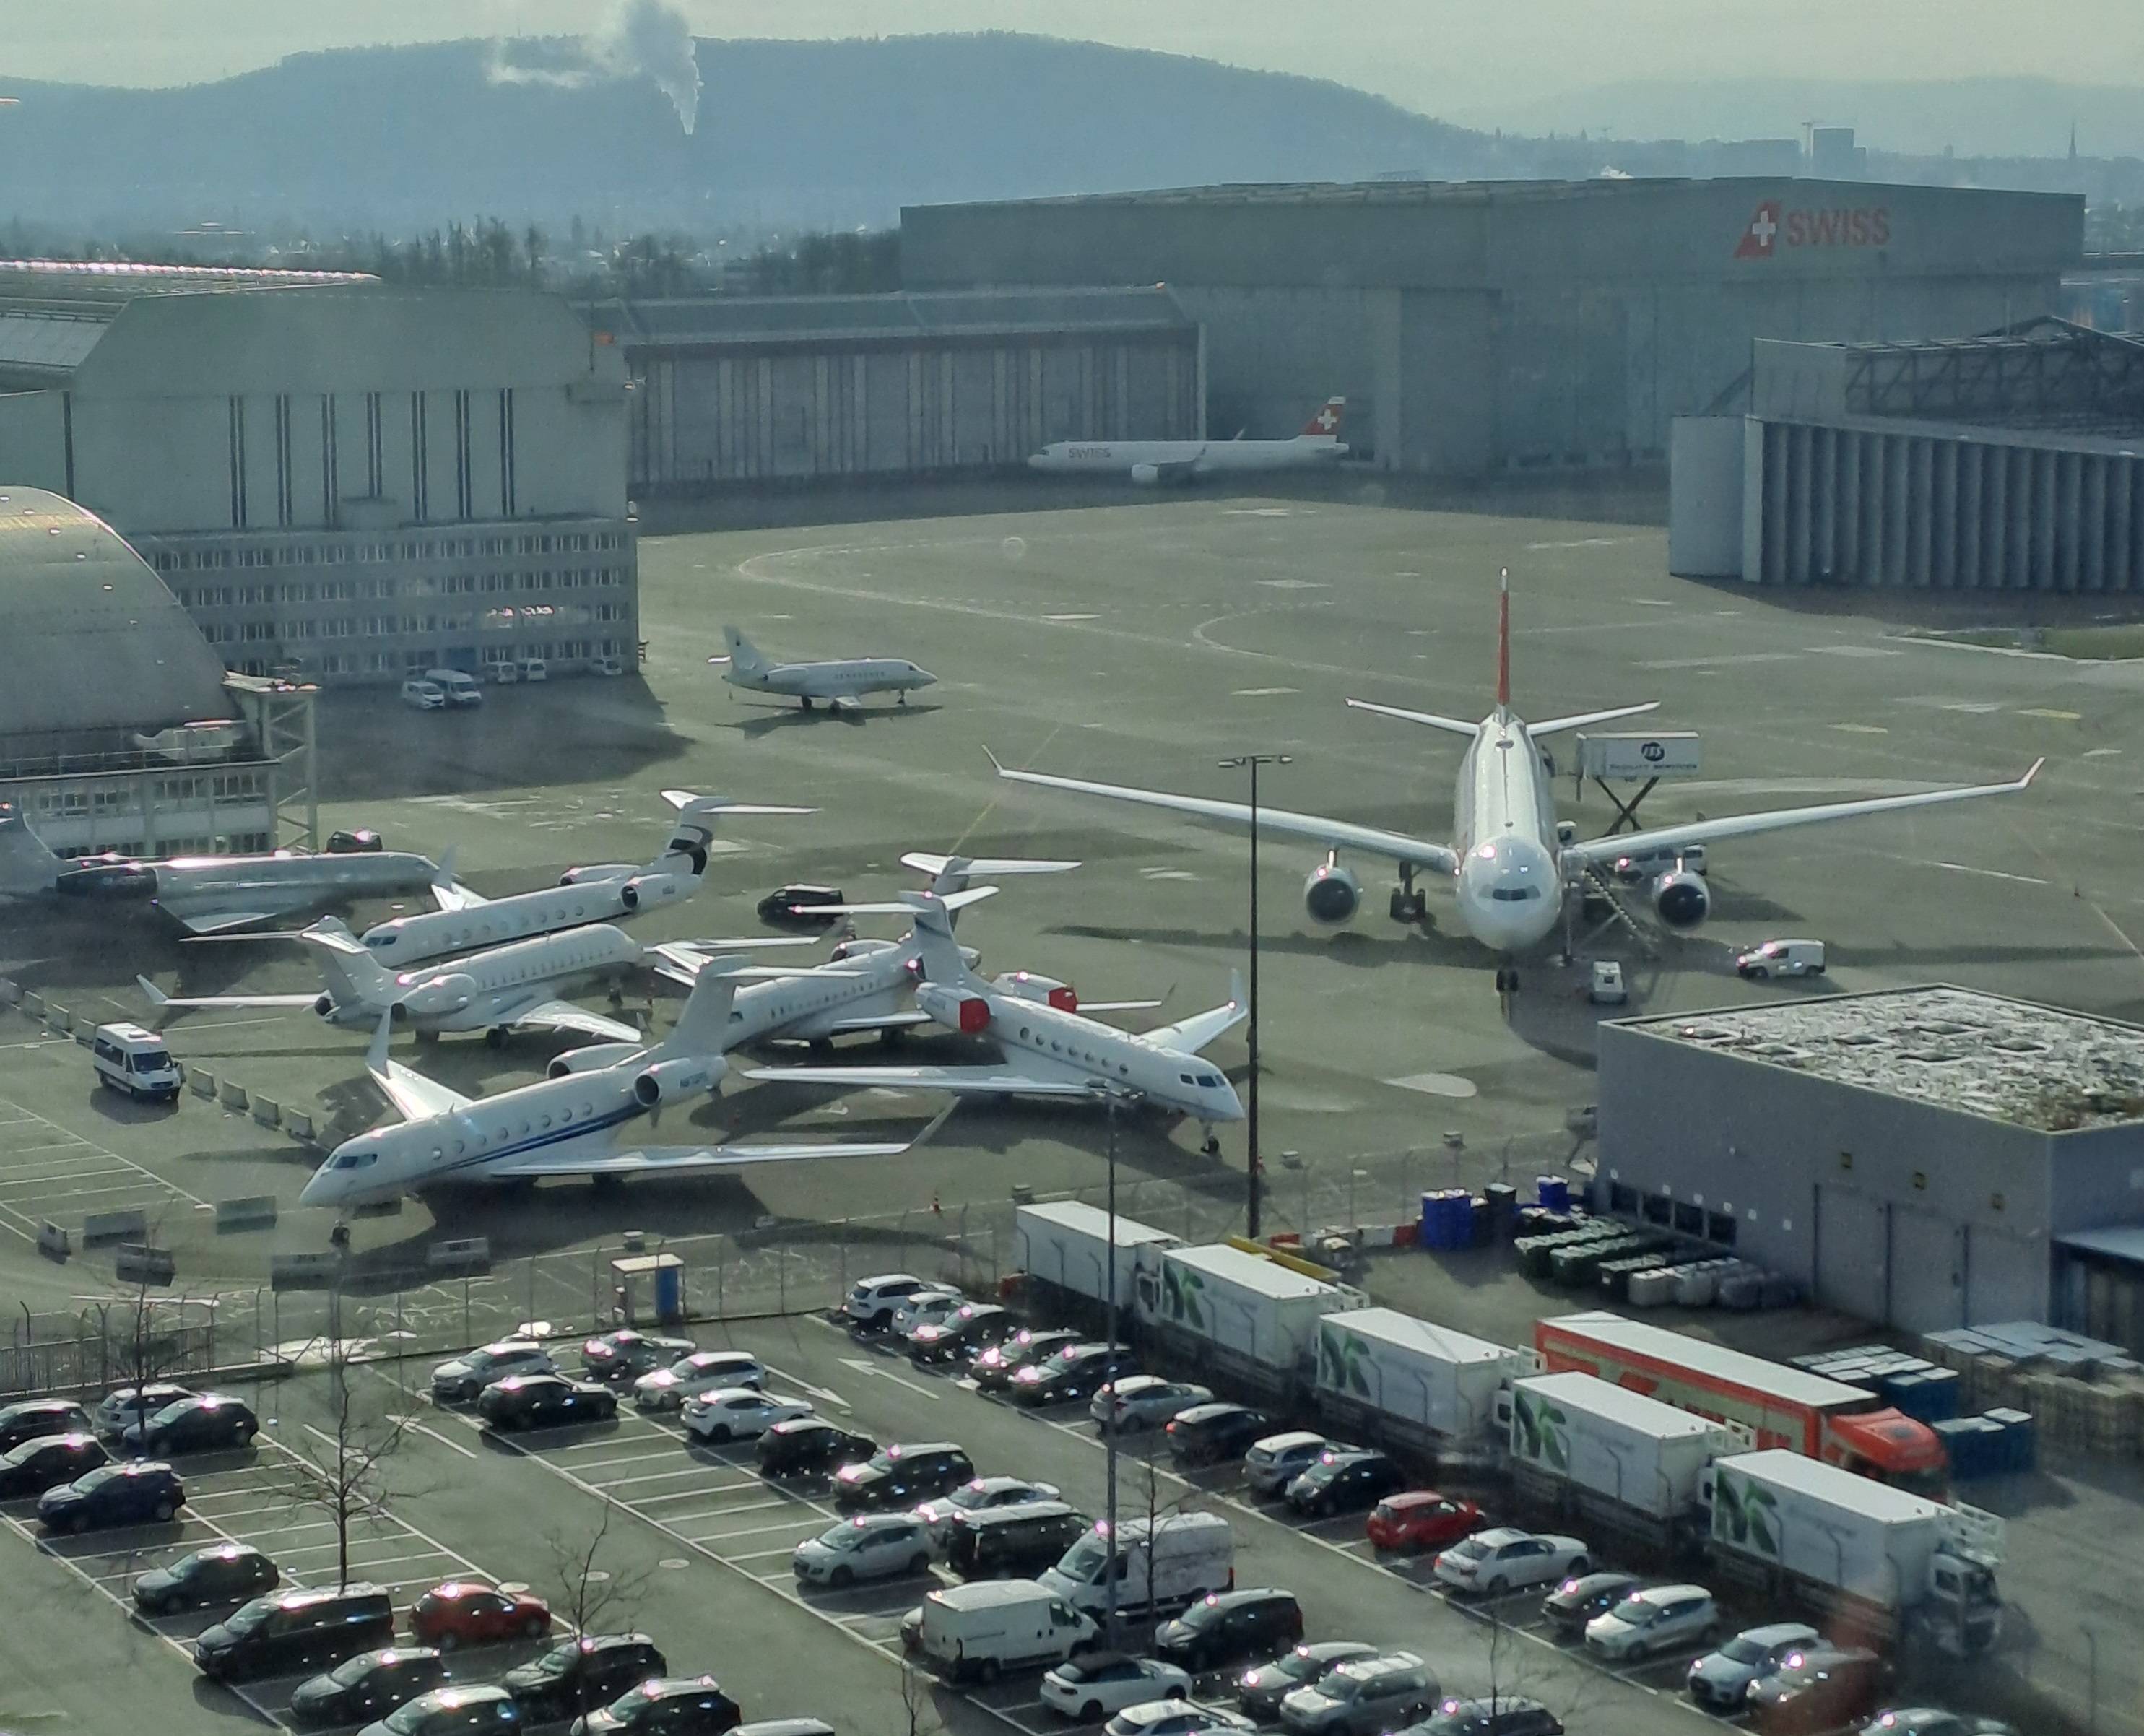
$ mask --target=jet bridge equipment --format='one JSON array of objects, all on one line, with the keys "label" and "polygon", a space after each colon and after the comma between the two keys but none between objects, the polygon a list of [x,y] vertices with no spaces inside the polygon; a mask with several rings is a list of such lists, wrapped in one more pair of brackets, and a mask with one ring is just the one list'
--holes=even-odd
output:
[{"label": "jet bridge equipment", "polygon": [[[1607,835],[1640,829],[1637,809],[1660,781],[1696,777],[1701,770],[1700,737],[1694,732],[1581,733],[1576,737],[1575,795],[1582,795],[1585,782],[1591,779],[1617,811]],[[1639,784],[1636,793],[1626,801],[1610,786]]]}]

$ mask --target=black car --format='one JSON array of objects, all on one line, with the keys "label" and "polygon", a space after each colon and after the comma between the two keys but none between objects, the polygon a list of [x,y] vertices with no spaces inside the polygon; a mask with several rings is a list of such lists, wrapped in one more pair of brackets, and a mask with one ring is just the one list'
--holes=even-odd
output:
[{"label": "black car", "polygon": [[1286,1497],[1292,1509],[1306,1516],[1320,1517],[1373,1507],[1384,1495],[1404,1486],[1407,1480],[1400,1466],[1388,1455],[1372,1449],[1326,1452],[1288,1485]]},{"label": "black car", "polygon": [[1023,1367],[1015,1373],[1009,1389],[1016,1403],[1034,1406],[1084,1401],[1104,1382],[1138,1371],[1136,1356],[1126,1347],[1080,1342],[1060,1349],[1044,1362]]},{"label": "black car", "polygon": [[533,1723],[563,1719],[609,1704],[638,1683],[667,1674],[668,1661],[648,1635],[640,1634],[586,1635],[563,1641],[538,1659],[508,1671],[501,1684]]},{"label": "black car", "polygon": [[320,1729],[380,1719],[414,1699],[447,1683],[446,1666],[439,1651],[429,1646],[395,1646],[360,1653],[329,1672],[306,1679],[294,1692],[287,1711],[300,1729]]},{"label": "black car", "polygon": [[1620,1572],[1598,1572],[1562,1580],[1543,1600],[1541,1611],[1548,1625],[1561,1638],[1574,1639],[1582,1634],[1587,1624],[1606,1612],[1643,1583],[1637,1576]]},{"label": "black car", "polygon": [[1486,1698],[1444,1700],[1428,1720],[1411,1729],[1410,1736],[1563,1736],[1564,1726],[1559,1719],[1540,1702],[1521,1696],[1503,1695]]},{"label": "black car", "polygon": [[823,885],[793,884],[777,888],[760,900],[755,909],[760,921],[767,925],[782,929],[816,930],[831,928],[841,920],[840,911],[822,907],[841,905],[847,901],[840,888]]},{"label": "black car", "polygon": [[84,1432],[31,1437],[0,1457],[0,1500],[42,1495],[46,1490],[72,1481],[110,1461],[107,1450],[92,1436]]},{"label": "black car", "polygon": [[907,1507],[948,1492],[974,1477],[976,1472],[968,1454],[955,1443],[896,1444],[881,1449],[864,1462],[844,1466],[834,1479],[834,1504],[843,1511],[887,1510]]},{"label": "black car", "polygon": [[1192,1604],[1182,1616],[1165,1622],[1155,1631],[1154,1654],[1196,1674],[1246,1658],[1272,1656],[1300,1641],[1304,1626],[1301,1608],[1293,1594],[1275,1588],[1258,1588],[1210,1594]]},{"label": "black car", "polygon": [[258,1548],[226,1541],[200,1549],[166,1566],[144,1574],[136,1581],[132,1595],[137,1607],[146,1614],[166,1614],[186,1610],[242,1603],[276,1587],[282,1577],[275,1563]]},{"label": "black car", "polygon": [[40,1436],[92,1432],[92,1422],[79,1404],[67,1400],[42,1399],[14,1403],[0,1410],[0,1454],[8,1454],[24,1442]]},{"label": "black car", "polygon": [[1170,1420],[1164,1429],[1170,1456],[1179,1466],[1195,1467],[1239,1459],[1251,1444],[1271,1432],[1274,1425],[1265,1414],[1231,1402],[1215,1402],[1191,1407]]},{"label": "black car", "polygon": [[772,1425],[760,1435],[756,1449],[760,1474],[770,1478],[830,1474],[840,1466],[866,1461],[877,1451],[877,1443],[871,1438],[845,1430],[826,1418],[815,1416],[787,1421]]},{"label": "black car", "polygon": [[375,1585],[358,1584],[339,1588],[281,1590],[249,1600],[230,1615],[203,1629],[193,1642],[196,1667],[214,1680],[236,1682],[317,1671],[335,1666],[359,1654],[394,1644],[395,1610],[388,1592]]},{"label": "black car", "polygon": [[39,1499],[38,1520],[49,1530],[81,1533],[94,1528],[169,1522],[186,1499],[182,1483],[170,1464],[158,1461],[137,1461],[120,1464],[109,1464],[91,1471],[73,1482],[50,1488]]},{"label": "black car", "polygon": [[618,1412],[618,1396],[605,1387],[553,1373],[510,1376],[484,1387],[478,1397],[477,1410],[486,1423],[494,1429],[513,1430],[558,1426],[615,1419]]},{"label": "black car", "polygon": [[975,1357],[971,1371],[980,1390],[1002,1392],[1009,1388],[1020,1369],[1045,1360],[1070,1346],[1083,1342],[1083,1335],[1073,1331],[1023,1329]]},{"label": "black car", "polygon": [[908,1355],[918,1365],[970,1359],[1013,1335],[1018,1329],[1017,1317],[1000,1304],[970,1302],[956,1310],[942,1322],[921,1323],[909,1338]]},{"label": "black car", "polygon": [[948,1527],[943,1548],[948,1565],[963,1579],[1033,1578],[1051,1568],[1093,1527],[1092,1518],[1061,1501],[1028,1501],[955,1514]]},{"label": "black car", "polygon": [[127,1451],[158,1455],[243,1448],[250,1445],[260,1427],[258,1417],[245,1401],[228,1395],[206,1392],[177,1400],[141,1421],[127,1426],[121,1436]]},{"label": "black car", "polygon": [[1889,1677],[1883,1659],[1873,1650],[1818,1644],[1789,1657],[1780,1669],[1751,1684],[1745,1699],[1754,1728],[1766,1736],[1824,1731],[1862,1721],[1873,1712],[1885,1692]]},{"label": "black car", "polygon": [[648,1334],[628,1327],[587,1340],[581,1349],[585,1378],[606,1384],[627,1384],[643,1375],[672,1366],[697,1352],[699,1347],[689,1338],[672,1335]]},{"label": "black car", "polygon": [[714,1676],[704,1674],[694,1678],[651,1679],[633,1688],[605,1708],[575,1719],[571,1728],[573,1736],[720,1736],[742,1724],[741,1708],[721,1689]]}]

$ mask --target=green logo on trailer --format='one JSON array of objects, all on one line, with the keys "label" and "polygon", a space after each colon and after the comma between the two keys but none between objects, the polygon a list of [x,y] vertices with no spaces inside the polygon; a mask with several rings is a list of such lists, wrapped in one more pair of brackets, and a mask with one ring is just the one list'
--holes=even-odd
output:
[{"label": "green logo on trailer", "polygon": [[1169,1318],[1204,1331],[1207,1323],[1199,1298],[1204,1287],[1203,1279],[1196,1272],[1185,1270],[1173,1262],[1164,1262],[1163,1272],[1163,1296],[1165,1310]]},{"label": "green logo on trailer", "polygon": [[1357,1335],[1340,1330],[1329,1321],[1322,1324],[1319,1341],[1322,1382],[1328,1389],[1344,1394],[1351,1393],[1367,1400],[1372,1395],[1366,1371],[1372,1356],[1367,1342]]},{"label": "green logo on trailer", "polygon": [[1558,1407],[1521,1389],[1513,1391],[1514,1448],[1524,1458],[1559,1471],[1568,1469],[1567,1416]]},{"label": "green logo on trailer", "polygon": [[1745,1478],[1720,1469],[1715,1473],[1711,1535],[1745,1550],[1777,1561],[1780,1556],[1780,1542],[1776,1499],[1771,1491]]}]

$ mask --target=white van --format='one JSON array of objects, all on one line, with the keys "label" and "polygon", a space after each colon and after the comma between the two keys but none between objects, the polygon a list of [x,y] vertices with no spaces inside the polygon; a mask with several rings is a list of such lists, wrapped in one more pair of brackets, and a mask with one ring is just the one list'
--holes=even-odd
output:
[{"label": "white van", "polygon": [[402,682],[400,696],[404,703],[416,709],[425,711],[445,708],[448,704],[447,694],[438,684],[427,678],[413,677]]},{"label": "white van", "polygon": [[440,688],[449,705],[458,707],[474,707],[482,704],[484,697],[481,687],[473,676],[461,671],[445,669],[430,669],[424,672],[423,678]]},{"label": "white van", "polygon": [[1097,1644],[1100,1634],[1094,1621],[1071,1607],[1060,1595],[1032,1580],[975,1581],[932,1591],[920,1607],[902,1619],[904,1644],[945,1670],[955,1680],[995,1679],[1003,1669],[1053,1666]]},{"label": "white van", "polygon": [[545,658],[533,657],[520,658],[519,664],[520,679],[526,682],[543,682],[548,679],[548,665]]},{"label": "white van", "polygon": [[488,678],[494,684],[513,684],[520,681],[520,667],[515,660],[506,659],[489,664],[487,670]]},{"label": "white van", "polygon": [[605,654],[598,656],[592,660],[589,665],[591,672],[598,676],[608,677],[621,677],[627,672],[623,659],[614,655]]},{"label": "white van", "polygon": [[[1120,1522],[1116,1554],[1119,1610],[1122,1614],[1180,1609],[1200,1597],[1233,1587],[1233,1533],[1228,1520],[1216,1513],[1184,1512],[1164,1515],[1157,1523],[1141,1518]],[[1109,1550],[1104,1525],[1097,1523],[1039,1582],[1079,1610],[1098,1616],[1107,1613]]]},{"label": "white van", "polygon": [[1826,973],[1825,946],[1823,942],[1811,940],[1774,939],[1739,955],[1736,960],[1737,973],[1745,980],[1762,980],[1772,977],[1798,977]]},{"label": "white van", "polygon": [[139,1099],[145,1098],[169,1101],[177,1098],[183,1079],[162,1036],[148,1029],[127,1022],[100,1025],[94,1033],[92,1049],[93,1070],[98,1082]]}]

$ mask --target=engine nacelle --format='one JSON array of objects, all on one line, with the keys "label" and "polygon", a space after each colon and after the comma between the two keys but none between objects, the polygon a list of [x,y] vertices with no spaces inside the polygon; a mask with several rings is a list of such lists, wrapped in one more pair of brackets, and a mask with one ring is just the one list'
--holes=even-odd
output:
[{"label": "engine nacelle", "polygon": [[335,1009],[332,996],[323,992],[313,1003],[312,1009],[316,1014],[324,1018],[332,1018]]},{"label": "engine nacelle", "polygon": [[1625,885],[1635,885],[1656,875],[1671,872],[1685,872],[1703,875],[1707,869],[1705,847],[1701,844],[1693,844],[1679,851],[1667,851],[1641,856],[1623,856],[1615,859],[1610,870],[1615,878]]},{"label": "engine nacelle", "polygon": [[1307,879],[1303,890],[1306,910],[1313,920],[1326,926],[1338,926],[1349,922],[1356,914],[1361,902],[1361,885],[1356,876],[1342,865],[1328,862],[1316,868]]},{"label": "engine nacelle", "polygon": [[643,1045],[619,1042],[582,1046],[558,1054],[550,1060],[546,1069],[547,1078],[553,1079],[600,1069],[619,1064],[640,1053]]},{"label": "engine nacelle", "polygon": [[995,980],[995,986],[1003,992],[1025,1001],[1049,1005],[1063,1011],[1077,1012],[1078,1004],[1075,992],[1069,985],[1030,972],[1020,971],[1002,975]]},{"label": "engine nacelle", "polygon": [[472,1003],[479,988],[473,977],[456,971],[418,985],[404,995],[400,1004],[411,1017],[448,1016],[465,1010]]},{"label": "engine nacelle", "polygon": [[682,895],[688,889],[687,882],[675,875],[663,874],[637,874],[618,888],[618,897],[624,910],[628,912],[658,905]]},{"label": "engine nacelle", "polygon": [[1143,486],[1153,486],[1159,484],[1161,474],[1159,466],[1149,464],[1138,464],[1132,466],[1129,473],[1132,482]]},{"label": "engine nacelle", "polygon": [[1656,915],[1665,925],[1675,929],[1692,928],[1703,922],[1710,913],[1710,895],[1704,877],[1684,867],[1657,877],[1650,890]]},{"label": "engine nacelle", "polygon": [[638,871],[635,864],[601,864],[571,868],[561,875],[558,884],[564,886],[603,883],[631,877]]},{"label": "engine nacelle", "polygon": [[633,1081],[635,1099],[646,1109],[706,1093],[715,1088],[727,1068],[718,1058],[680,1059],[658,1062],[643,1070]]}]

